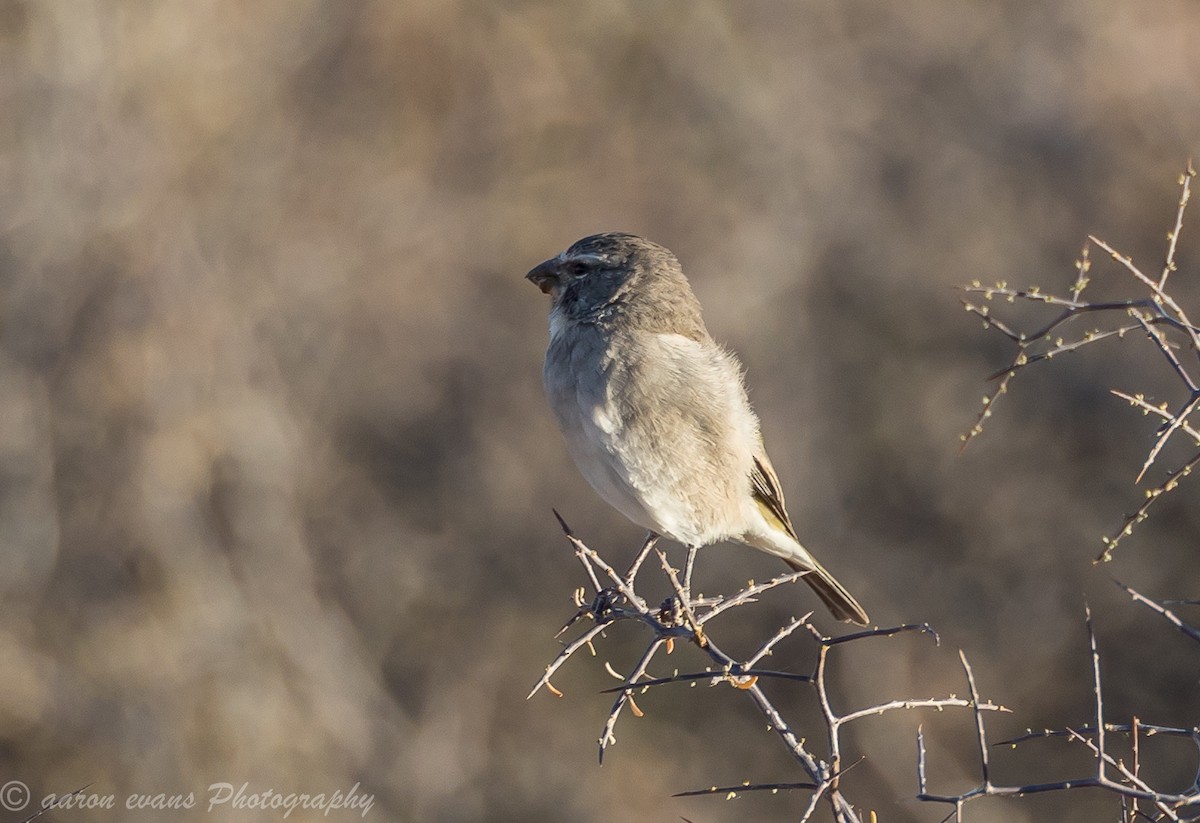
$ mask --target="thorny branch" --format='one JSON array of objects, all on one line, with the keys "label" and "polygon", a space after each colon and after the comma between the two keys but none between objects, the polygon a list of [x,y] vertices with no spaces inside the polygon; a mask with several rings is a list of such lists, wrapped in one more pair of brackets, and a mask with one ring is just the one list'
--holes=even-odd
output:
[{"label": "thorny branch", "polygon": [[[1084,789],[1104,790],[1120,799],[1121,822],[1200,820],[1200,756],[1192,786],[1169,791],[1153,787],[1142,772],[1142,743],[1155,736],[1191,739],[1200,752],[1200,725],[1190,728],[1143,723],[1136,715],[1129,723],[1107,722],[1101,674],[1101,657],[1090,610],[1084,614],[1091,658],[1092,718],[1085,725],[1028,732],[993,745],[1013,746],[1057,737],[1085,747],[1096,765],[1090,774],[1076,778],[1006,786],[994,780],[984,712],[1010,710],[982,699],[965,653],[959,656],[969,689],[969,698],[898,699],[848,711],[835,708],[828,681],[833,649],[848,643],[917,631],[938,637],[927,624],[910,624],[825,636],[811,621],[811,613],[787,622],[743,661],[726,654],[713,638],[712,621],[740,606],[750,604],[772,589],[796,582],[804,573],[785,574],[726,596],[693,597],[691,583],[697,552],[689,549],[681,578],[650,534],[624,576],[575,536],[560,516],[559,521],[594,590],[578,589],[574,598],[577,610],[560,635],[582,620],[591,624],[560,651],[528,695],[544,689],[562,698],[550,680],[583,647],[596,654],[595,641],[618,623],[640,623],[651,631],[647,645],[634,666],[623,674],[605,662],[605,667],[622,685],[604,691],[616,695],[599,740],[600,759],[616,741],[615,729],[626,705],[638,718],[645,714],[633,698],[669,684],[727,684],[750,697],[805,778],[794,782],[744,783],[683,792],[675,796],[722,795],[731,798],[745,792],[807,791],[799,821],[809,821],[823,802],[839,823],[861,823],[863,817],[847,796],[841,779],[855,764],[845,765],[840,732],[848,723],[900,709],[970,707],[974,721],[980,783],[958,794],[939,794],[929,790],[928,755],[923,728],[917,727],[917,799],[953,807],[944,820],[962,821],[967,803],[982,797],[1010,797]],[[1195,171],[1190,162],[1180,180],[1181,193],[1161,274],[1152,278],[1106,242],[1090,235],[1076,264],[1077,274],[1067,296],[974,283],[965,291],[983,296],[983,305],[964,301],[965,308],[1017,347],[1011,363],[991,376],[996,382],[971,430],[962,436],[963,447],[980,434],[998,399],[1024,368],[1105,340],[1120,340],[1131,333],[1149,340],[1187,392],[1184,401],[1152,403],[1143,394],[1112,390],[1113,394],[1162,422],[1136,480],[1140,482],[1176,433],[1189,437],[1198,451],[1147,493],[1145,501],[1106,542],[1096,562],[1109,560],[1118,544],[1147,514],[1151,506],[1200,464],[1200,424],[1192,420],[1200,406],[1200,330],[1167,290]],[[811,686],[824,727],[825,744],[820,752],[786,720],[762,687],[767,681]],[[1132,276],[1147,294],[1117,301],[1089,302],[1082,298],[1089,281],[1092,245],[1104,251]],[[803,630],[815,645],[815,668],[805,673],[776,670],[762,664],[779,644]],[[1049,305],[1059,313],[1034,331],[1020,331],[991,312],[989,300]],[[671,655],[677,641],[693,644],[709,658],[704,670],[654,676],[651,672],[664,650]],[[1155,601],[1118,582],[1118,587],[1193,641],[1200,642],[1200,629],[1182,620],[1171,605],[1200,605],[1195,600]],[[655,608],[638,591],[638,575],[653,552],[674,593]],[[1079,317],[1120,318],[1066,340],[1061,331]],[[1112,751],[1112,737],[1127,741],[1132,761]]]},{"label": "thorny branch", "polygon": [[[1156,821],[1194,819],[1195,815],[1183,816],[1183,810],[1200,809],[1200,774],[1192,788],[1182,792],[1170,792],[1153,789],[1140,776],[1139,736],[1165,735],[1190,737],[1200,748],[1200,728],[1188,729],[1142,724],[1136,717],[1129,725],[1107,723],[1104,719],[1104,702],[1101,675],[1101,660],[1090,610],[1085,608],[1085,620],[1092,662],[1093,720],[1083,727],[1032,732],[995,744],[1014,746],[1028,741],[1052,738],[1065,738],[1084,745],[1095,756],[1095,774],[1072,779],[1012,786],[997,785],[991,779],[988,753],[989,747],[982,713],[976,710],[976,740],[980,763],[981,783],[960,794],[937,794],[930,792],[927,777],[927,752],[922,732],[918,729],[917,744],[918,800],[951,805],[953,810],[946,820],[962,821],[966,803],[981,797],[1017,797],[1033,794],[1091,788],[1106,790],[1123,798],[1122,822],[1140,819]],[[1132,735],[1134,760],[1132,768],[1108,750],[1108,733]],[[1127,587],[1121,586],[1136,599],[1161,612],[1166,610]],[[973,675],[964,656],[962,663],[967,673],[973,701],[978,701]],[[1144,801],[1155,808],[1154,813],[1138,809],[1138,801]]]},{"label": "thorny branch", "polygon": [[1115,580],[1116,585],[1132,597],[1134,601],[1141,603],[1161,616],[1185,635],[1200,643],[1200,630],[1186,623],[1173,612],[1164,605],[1151,600],[1129,587]]},{"label": "thorny branch", "polygon": [[[804,790],[812,793],[799,820],[807,822],[824,799],[838,823],[859,823],[863,819],[843,791],[839,778],[850,768],[844,764],[842,729],[853,721],[898,710],[972,708],[977,716],[984,711],[1009,711],[998,705],[981,701],[972,682],[970,699],[956,697],[897,699],[845,712],[835,708],[828,682],[832,651],[845,644],[911,632],[925,633],[937,641],[937,634],[925,623],[856,631],[842,636],[826,636],[811,621],[811,613],[787,622],[743,661],[724,652],[713,637],[711,622],[739,606],[751,604],[767,591],[798,581],[804,573],[788,573],[762,583],[751,583],[731,596],[692,597],[690,582],[696,554],[690,550],[682,580],[650,536],[624,576],[573,534],[560,516],[559,521],[594,590],[589,600],[585,590],[576,590],[575,602],[578,609],[563,631],[584,619],[593,624],[561,650],[529,693],[530,698],[542,688],[559,697],[563,694],[550,682],[559,669],[583,647],[595,651],[593,640],[618,623],[640,623],[650,629],[648,643],[635,665],[626,674],[620,674],[608,663],[604,664],[623,684],[606,692],[617,694],[598,741],[601,763],[608,748],[616,742],[615,728],[626,706],[637,716],[645,714],[633,697],[669,684],[706,682],[711,686],[726,684],[749,696],[807,779],[790,783],[752,783],[684,792],[677,796],[710,795],[734,796],[744,792]],[[791,725],[762,687],[767,680],[811,685],[824,722],[825,752],[819,755],[804,736]],[[803,628],[816,647],[816,665],[810,673],[779,671],[761,665],[783,640],[793,635]],[[681,672],[676,669],[662,677],[649,674],[661,652],[671,653],[677,641],[693,644],[709,658],[703,671]],[[654,608],[637,592],[638,574],[651,551],[656,553],[673,594]]]},{"label": "thorny branch", "polygon": [[[1116,533],[1104,538],[1105,548],[1095,562],[1108,561],[1121,539],[1146,517],[1151,506],[1200,463],[1200,427],[1191,421],[1200,407],[1200,385],[1195,376],[1200,365],[1200,331],[1167,288],[1170,275],[1177,269],[1176,252],[1195,172],[1190,160],[1179,180],[1180,196],[1161,274],[1148,277],[1132,260],[1101,239],[1090,235],[1076,264],[1077,274],[1068,297],[1043,293],[1037,288],[1013,289],[1003,282],[990,287],[975,282],[965,291],[984,297],[981,305],[964,300],[965,308],[1016,346],[1011,364],[990,376],[997,384],[983,400],[983,408],[970,431],[962,436],[963,448],[981,432],[1000,395],[1005,394],[1012,380],[1029,366],[1104,340],[1121,339],[1130,333],[1149,340],[1185,391],[1185,398],[1173,406],[1169,402],[1151,403],[1143,393],[1111,392],[1146,414],[1162,420],[1135,482],[1141,482],[1175,434],[1186,435],[1198,452],[1166,475]],[[1002,786],[992,780],[984,716],[976,710],[976,742],[980,765],[980,783],[959,794],[936,794],[929,790],[926,743],[920,729],[917,736],[918,799],[953,807],[946,820],[962,821],[966,804],[980,797],[1013,796],[1097,788],[1120,798],[1121,822],[1200,820],[1200,757],[1193,785],[1181,791],[1151,787],[1142,770],[1142,742],[1154,736],[1187,737],[1200,749],[1200,726],[1185,728],[1144,723],[1136,715],[1129,724],[1107,722],[1101,674],[1101,657],[1090,610],[1084,611],[1091,659],[1092,719],[1082,726],[1028,732],[996,744],[1015,747],[1026,742],[1058,738],[1082,745],[1093,756],[1093,773],[1075,779]],[[1090,281],[1092,245],[1102,250],[1131,275],[1145,294],[1108,302],[1086,302],[1082,296]],[[1039,304],[1057,309],[1057,314],[1041,327],[1026,332],[994,316],[990,303],[998,298],[1011,303]],[[1196,601],[1155,601],[1118,582],[1118,587],[1194,641],[1200,642],[1200,630],[1184,621],[1168,605],[1197,605]],[[1101,317],[1100,324],[1068,339],[1061,335],[1071,322],[1086,317]],[[1126,740],[1131,762],[1112,751],[1111,739],[1115,736]],[[963,658],[973,699],[977,701],[973,674]]]},{"label": "thorny branch", "polygon": [[[1121,340],[1132,332],[1149,340],[1171,368],[1186,393],[1186,399],[1171,411],[1166,403],[1151,405],[1141,393],[1112,392],[1146,413],[1164,419],[1135,482],[1140,483],[1174,435],[1181,432],[1190,437],[1197,448],[1195,455],[1169,472],[1161,482],[1147,491],[1140,507],[1127,515],[1119,529],[1103,538],[1104,547],[1095,562],[1109,561],[1121,540],[1148,516],[1150,508],[1166,493],[1178,487],[1180,480],[1200,465],[1200,437],[1189,421],[1200,405],[1200,385],[1193,373],[1200,365],[1200,331],[1167,288],[1170,275],[1177,270],[1176,251],[1196,172],[1190,161],[1179,179],[1180,195],[1161,273],[1154,278],[1144,273],[1131,259],[1097,236],[1089,236],[1076,263],[1076,276],[1067,297],[1042,292],[1039,288],[1015,289],[1002,282],[989,287],[977,281],[964,289],[970,295],[982,295],[983,302],[962,301],[966,310],[982,320],[985,328],[995,329],[1016,347],[1011,363],[991,376],[995,383],[971,429],[961,436],[963,448],[980,435],[1000,396],[1007,393],[1013,380],[1027,367],[1105,340]],[[1115,301],[1089,302],[1082,297],[1090,281],[1092,245],[1100,249],[1127,271],[1146,294]],[[994,315],[991,304],[998,299],[1011,303],[1039,304],[1060,309],[1057,315],[1042,327],[1022,332]],[[1099,316],[1098,324],[1069,339],[1060,331],[1081,318]]]}]

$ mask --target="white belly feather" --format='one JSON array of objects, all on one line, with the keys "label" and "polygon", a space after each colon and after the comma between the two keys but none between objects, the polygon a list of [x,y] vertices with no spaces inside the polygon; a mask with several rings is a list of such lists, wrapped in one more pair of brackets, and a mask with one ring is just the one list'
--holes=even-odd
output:
[{"label": "white belly feather", "polygon": [[[732,536],[736,524],[743,523],[753,454],[737,445],[757,443],[757,422],[746,400],[735,361],[718,351],[715,355],[698,342],[676,334],[645,335],[637,342],[648,348],[639,354],[655,367],[625,368],[630,362],[614,366],[608,344],[596,333],[567,345],[562,335],[570,321],[551,313],[551,345],[547,360],[546,390],[572,456],[583,476],[604,500],[640,526],[684,543],[702,545]],[[723,411],[718,432],[700,431],[683,405],[694,401],[697,394]],[[659,428],[654,409],[659,411],[666,428]],[[568,368],[550,369],[552,360]]]}]

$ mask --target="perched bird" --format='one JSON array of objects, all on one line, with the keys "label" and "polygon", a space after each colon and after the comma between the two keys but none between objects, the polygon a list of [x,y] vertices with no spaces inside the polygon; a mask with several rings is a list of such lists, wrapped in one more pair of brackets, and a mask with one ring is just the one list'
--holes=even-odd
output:
[{"label": "perched bird", "polygon": [[701,317],[701,308],[675,256],[668,249],[632,234],[608,233],[585,237],[525,275],[553,300],[549,318],[549,342],[543,373],[546,395],[577,467],[602,498],[639,526],[693,548],[729,539],[780,557],[812,587],[836,618],[866,625],[868,616],[852,595],[801,545],[785,508],[782,491],[765,449],[743,382],[740,362],[711,338]]}]

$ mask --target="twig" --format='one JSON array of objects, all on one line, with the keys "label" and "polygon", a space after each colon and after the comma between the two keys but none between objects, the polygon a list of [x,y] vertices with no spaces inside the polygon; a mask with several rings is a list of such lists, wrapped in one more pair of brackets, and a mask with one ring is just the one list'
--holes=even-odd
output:
[{"label": "twig", "polygon": [[634,588],[637,575],[643,563],[648,556],[660,537],[653,532],[649,532],[639,552],[636,556],[625,576],[625,580],[627,585],[630,589]]},{"label": "twig", "polygon": [[1175,255],[1178,239],[1182,229],[1184,213],[1189,202],[1191,179],[1197,174],[1190,158],[1185,171],[1179,178],[1181,190],[1174,227],[1169,234],[1169,244],[1163,269],[1158,283],[1159,289],[1165,289],[1166,283],[1170,273],[1176,270]]},{"label": "twig", "polygon": [[1113,582],[1131,596],[1133,600],[1146,606],[1160,615],[1184,634],[1200,643],[1200,630],[1185,623],[1175,613],[1164,606],[1149,599],[1133,589],[1117,581]]},{"label": "twig", "polygon": [[[1023,743],[1036,740],[1094,734],[1095,730],[1092,726],[1086,725],[1072,729],[1046,729],[1034,732],[1030,730],[1019,736],[996,742],[992,746],[1016,746]],[[1139,722],[1136,727],[1143,736],[1148,737],[1157,735],[1191,737],[1196,733],[1195,729],[1154,725]],[[1135,729],[1134,725],[1105,722],[1106,732],[1132,735]]]},{"label": "twig", "polygon": [[[629,690],[623,689],[614,702],[599,740],[599,761],[602,766],[605,751],[609,745],[615,743],[614,729],[622,709],[631,700]],[[634,684],[644,675],[650,663],[659,650],[666,642],[665,638],[660,637],[653,639],[634,668],[625,680],[629,684]]]},{"label": "twig", "polygon": [[754,784],[748,782],[734,786],[713,786],[707,789],[694,790],[675,793],[671,797],[689,797],[719,794],[726,795],[728,800],[740,793],[762,791],[769,791],[773,793],[781,791],[808,790],[816,790],[820,785],[812,782],[796,783],[774,783]]},{"label": "twig", "polygon": [[574,535],[570,528],[557,511],[552,509],[565,535],[576,549],[576,555],[584,567],[596,591],[600,592],[602,588],[593,569],[593,565],[603,570],[616,587],[630,602],[644,607],[644,603],[620,575],[593,550],[588,547]]},{"label": "twig", "polygon": [[777,644],[790,635],[797,629],[807,624],[813,613],[809,612],[800,618],[795,618],[790,622],[782,627],[757,650],[747,661],[747,666],[754,666],[763,658],[770,655]]},{"label": "twig", "polygon": [[[1163,407],[1153,405],[1147,401],[1143,395],[1139,394],[1131,395],[1112,388],[1111,394],[1127,401],[1132,405],[1142,410],[1144,414],[1155,414],[1170,422],[1174,416]],[[1195,429],[1190,424],[1184,423],[1179,428],[1196,441],[1196,445],[1200,447],[1200,430]]]},{"label": "twig", "polygon": [[[1095,776],[1012,786],[998,786],[991,781],[986,732],[977,700],[973,677],[964,655],[963,662],[972,692],[972,702],[976,703],[976,736],[982,779],[977,786],[958,794],[935,794],[928,791],[927,754],[923,733],[918,729],[917,754],[918,800],[952,805],[955,811],[946,818],[962,819],[963,809],[969,801],[982,797],[1013,797],[1031,794],[1093,788],[1105,790],[1130,801],[1144,800],[1154,804],[1161,816],[1156,819],[1179,820],[1178,809],[1200,805],[1200,794],[1194,791],[1171,793],[1153,789],[1125,765],[1106,750],[1106,731],[1130,732],[1154,729],[1156,733],[1188,736],[1200,743],[1200,729],[1194,730],[1147,726],[1138,722],[1130,726],[1110,725],[1103,720],[1104,704],[1100,668],[1100,657],[1090,610],[1085,606],[1085,620],[1092,663],[1091,674],[1094,702],[1094,725],[1081,728],[1030,733],[1001,743],[1011,746],[1035,738],[1065,737],[1084,744],[1094,753],[1097,766]],[[1114,780],[1106,773],[1109,767],[1115,769],[1122,779]]]},{"label": "twig", "polygon": [[[925,623],[864,630],[837,636],[824,635],[812,622],[812,614],[786,622],[743,661],[730,656],[712,639],[710,625],[720,616],[730,614],[736,607],[756,602],[765,593],[801,578],[804,572],[784,574],[763,583],[748,582],[744,588],[726,597],[693,598],[688,582],[695,567],[695,552],[690,551],[682,580],[649,535],[628,573],[623,577],[562,524],[576,555],[595,578],[594,587],[607,577],[614,585],[599,589],[591,602],[577,595],[578,612],[568,625],[587,617],[595,622],[559,652],[530,692],[531,696],[543,688],[560,695],[550,680],[572,656],[614,625],[631,620],[650,629],[650,640],[634,666],[624,675],[605,665],[622,683],[604,692],[616,694],[599,738],[600,761],[615,740],[615,730],[626,704],[640,717],[643,713],[633,702],[633,695],[670,684],[708,682],[712,684],[727,683],[751,699],[803,773],[802,781],[745,785],[683,793],[689,795],[802,788],[811,792],[800,819],[809,820],[820,803],[826,803],[838,823],[861,823],[861,819],[839,782],[844,773],[841,731],[847,725],[867,717],[901,710],[971,708],[980,711],[1006,711],[1002,706],[954,697],[893,699],[845,711],[835,709],[829,676],[834,650],[849,643],[913,632],[923,633],[938,641],[936,633]],[[828,747],[827,760],[817,756],[763,689],[766,682],[813,688],[820,703]],[[811,672],[791,672],[759,667],[784,639],[793,636],[803,628],[816,646],[817,660]],[[652,677],[648,672],[659,651],[677,639],[692,641],[711,663],[702,670]],[[636,591],[637,572],[652,551],[674,594],[655,610]]]},{"label": "twig", "polygon": [[[983,431],[999,397],[1007,393],[1015,376],[1027,367],[1106,339],[1123,339],[1129,331],[1141,330],[1169,365],[1188,395],[1177,413],[1156,410],[1167,422],[1160,428],[1136,479],[1140,483],[1176,431],[1184,431],[1200,442],[1187,418],[1200,406],[1200,384],[1175,351],[1184,346],[1200,359],[1200,328],[1193,323],[1180,303],[1167,290],[1169,276],[1177,267],[1176,255],[1195,170],[1190,160],[1179,180],[1180,194],[1161,273],[1155,279],[1145,274],[1131,259],[1094,234],[1089,236],[1075,265],[1077,273],[1068,298],[1036,289],[1013,289],[1003,282],[988,287],[977,281],[964,289],[969,293],[981,295],[985,303],[996,299],[1055,307],[1060,310],[1046,325],[1025,331],[995,316],[989,306],[964,301],[965,309],[981,319],[987,328],[994,328],[1016,346],[1011,362],[988,378],[998,382],[983,399],[983,406],[970,429],[960,437],[960,451]],[[1134,296],[1121,300],[1089,302],[1083,298],[1092,264],[1089,247],[1094,244],[1125,269],[1150,296]],[[1169,473],[1165,481],[1149,491],[1141,506],[1124,520],[1119,530],[1104,537],[1104,548],[1095,562],[1108,561],[1119,543],[1145,518],[1155,499],[1178,487],[1178,481],[1200,463],[1200,451],[1190,461]],[[1134,323],[1116,323],[1110,328],[1093,328],[1071,342],[1054,336],[1062,326],[1084,315],[1107,317],[1120,313],[1133,318]],[[1147,411],[1149,406],[1130,400]],[[1171,335],[1182,336],[1182,341],[1172,340]],[[1118,394],[1127,399],[1142,396]]]}]

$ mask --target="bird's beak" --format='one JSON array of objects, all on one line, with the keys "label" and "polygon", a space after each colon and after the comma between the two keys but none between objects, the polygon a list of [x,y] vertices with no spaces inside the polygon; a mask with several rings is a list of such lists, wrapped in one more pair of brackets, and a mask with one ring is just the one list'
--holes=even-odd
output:
[{"label": "bird's beak", "polygon": [[557,258],[552,258],[540,264],[527,273],[526,277],[544,293],[549,294],[558,286],[560,278]]}]

